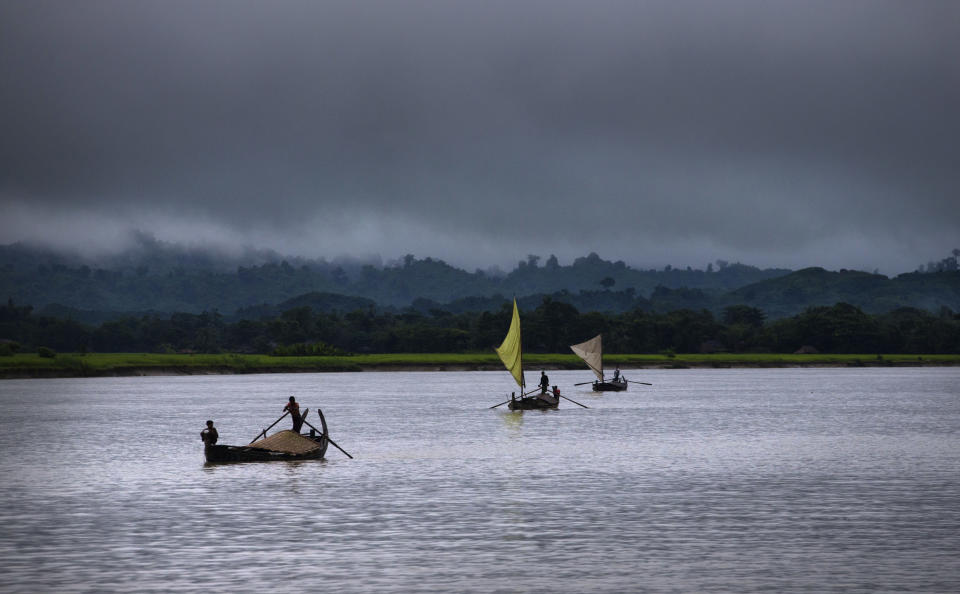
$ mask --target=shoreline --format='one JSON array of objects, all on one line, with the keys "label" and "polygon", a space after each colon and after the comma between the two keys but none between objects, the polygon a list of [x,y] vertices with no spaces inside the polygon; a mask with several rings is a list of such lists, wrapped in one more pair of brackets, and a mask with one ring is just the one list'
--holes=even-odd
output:
[{"label": "shoreline", "polygon": [[[236,375],[290,373],[400,372],[435,372],[498,371],[504,368],[498,362],[419,362],[362,363],[334,365],[217,365],[118,365],[99,368],[88,366],[0,367],[0,379],[37,379],[111,377],[147,377],[209,375]],[[620,364],[621,371],[707,369],[842,368],[889,368],[960,367],[960,357],[936,358],[925,358],[921,356],[912,360],[858,357],[829,360],[815,357],[808,361],[784,360],[752,360],[732,361],[724,359],[708,360],[703,359],[655,361],[640,363]],[[529,365],[529,369],[564,370],[585,369],[580,365],[540,361]]]}]

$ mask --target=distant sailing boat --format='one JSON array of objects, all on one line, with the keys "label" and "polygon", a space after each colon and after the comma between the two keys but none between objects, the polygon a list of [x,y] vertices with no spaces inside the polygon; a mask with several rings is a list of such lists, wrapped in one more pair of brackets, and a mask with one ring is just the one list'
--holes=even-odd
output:
[{"label": "distant sailing boat", "polygon": [[559,391],[545,392],[531,396],[538,388],[528,393],[524,393],[525,385],[522,360],[521,329],[518,308],[514,298],[512,320],[507,334],[501,345],[495,350],[519,386],[521,393],[519,399],[513,392],[510,399],[491,408],[504,404],[508,404],[510,410],[528,410],[557,408],[559,403]]},{"label": "distant sailing boat", "polygon": [[[602,333],[583,343],[570,346],[571,350],[584,361],[596,375],[598,379],[592,382],[593,391],[623,391],[627,389],[628,383],[625,377],[621,376],[618,367],[611,381],[605,381],[602,360]],[[591,382],[584,382],[576,385],[583,385]]]}]

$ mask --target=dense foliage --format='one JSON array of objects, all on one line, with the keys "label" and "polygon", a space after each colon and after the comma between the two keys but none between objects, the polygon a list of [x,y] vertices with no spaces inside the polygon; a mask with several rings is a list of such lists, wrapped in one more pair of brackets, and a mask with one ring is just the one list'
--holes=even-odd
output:
[{"label": "dense foliage", "polygon": [[[73,321],[34,315],[31,308],[8,303],[0,308],[0,334],[4,347],[0,352],[34,351],[41,346],[61,352],[239,352],[284,355],[358,353],[445,353],[487,351],[501,342],[509,324],[511,305],[504,299],[497,310],[453,313],[444,310],[387,312],[372,306],[343,313],[317,311],[306,305],[289,309],[274,317],[228,321],[215,311],[198,314],[179,313],[169,316],[145,315],[120,319],[93,326]],[[727,306],[719,318],[707,310],[682,309],[661,313],[637,309],[618,314],[580,311],[570,304],[544,297],[536,308],[522,310],[524,349],[529,352],[565,353],[571,345],[603,332],[605,348],[608,353],[793,352],[807,346],[824,353],[903,353],[960,354],[960,316],[947,309],[936,315],[919,309],[901,308],[882,315],[872,315],[846,303],[809,308],[796,316],[769,321],[761,310],[744,305]]]},{"label": "dense foliage", "polygon": [[391,263],[328,262],[323,260],[269,259],[226,266],[234,260],[218,260],[207,254],[154,249],[141,256],[102,263],[100,267],[19,246],[0,246],[0,297],[34,305],[41,315],[95,325],[136,316],[167,317],[174,312],[199,313],[219,310],[228,322],[277,316],[289,309],[302,306],[325,312],[375,308],[398,315],[410,307],[425,314],[437,308],[456,314],[498,310],[506,295],[524,300],[526,310],[537,306],[545,295],[581,310],[624,313],[636,310],[664,313],[680,309],[707,310],[719,318],[726,307],[743,304],[762,310],[770,320],[796,315],[810,307],[847,302],[873,315],[904,307],[920,308],[936,314],[944,307],[960,311],[960,276],[952,256],[920,272],[891,277],[853,270],[829,271],[817,267],[795,271],[759,268],[719,261],[701,270],[687,269],[637,270],[621,262],[607,262],[594,253],[563,266],[552,255],[544,262],[531,254],[510,272],[484,271],[467,272],[432,258],[418,259],[410,255]]},{"label": "dense foliage", "polygon": [[58,318],[64,309],[99,313],[99,318],[88,316],[85,321],[98,323],[130,312],[153,313],[219,311],[231,315],[238,310],[266,304],[278,304],[311,292],[344,295],[370,300],[383,308],[406,308],[418,300],[443,303],[502,295],[524,296],[567,291],[573,294],[631,290],[634,295],[649,295],[658,287],[685,287],[722,292],[791,272],[784,269],[761,269],[741,264],[711,263],[703,270],[686,269],[638,270],[621,261],[609,262],[594,253],[563,266],[551,255],[542,265],[538,256],[530,255],[508,273],[494,269],[469,272],[432,258],[418,259],[410,255],[391,263],[345,261],[333,262],[279,257],[270,261],[226,265],[233,260],[216,261],[209,256],[169,253],[170,249],[155,249],[140,257],[92,264],[14,244],[0,247],[0,296],[28,303]]}]

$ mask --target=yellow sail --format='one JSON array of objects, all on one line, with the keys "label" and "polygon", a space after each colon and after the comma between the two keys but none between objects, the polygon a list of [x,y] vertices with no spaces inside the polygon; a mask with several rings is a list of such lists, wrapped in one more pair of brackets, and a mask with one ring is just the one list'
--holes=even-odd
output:
[{"label": "yellow sail", "polygon": [[505,365],[507,369],[514,377],[522,390],[525,386],[522,363],[521,334],[520,320],[516,301],[514,299],[512,320],[510,327],[506,336],[500,347],[495,349],[497,353]]}]

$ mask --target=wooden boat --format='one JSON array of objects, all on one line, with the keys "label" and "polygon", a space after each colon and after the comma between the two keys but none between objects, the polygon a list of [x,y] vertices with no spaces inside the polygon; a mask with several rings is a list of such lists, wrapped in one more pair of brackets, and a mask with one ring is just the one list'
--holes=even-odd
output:
[{"label": "wooden boat", "polygon": [[266,437],[266,430],[260,434],[256,440],[245,446],[221,445],[205,444],[205,455],[207,463],[289,460],[303,460],[323,458],[330,442],[326,422],[321,410],[317,409],[322,430],[319,435],[313,427],[307,435],[290,430],[282,430]]},{"label": "wooden boat", "polygon": [[612,379],[609,381],[597,381],[593,382],[592,387],[593,391],[603,392],[604,391],[624,391],[627,389],[628,381],[624,378],[620,378],[618,379]]},{"label": "wooden boat", "polygon": [[509,410],[534,410],[553,409],[558,408],[559,398],[548,392],[525,396],[518,399],[512,396],[508,406]]},{"label": "wooden boat", "polygon": [[495,350],[520,388],[521,393],[519,399],[514,392],[506,403],[510,410],[532,410],[557,408],[559,403],[559,394],[545,393],[530,395],[540,391],[540,387],[529,393],[524,393],[525,387],[522,359],[521,327],[516,300],[514,300],[511,324],[503,343]]},{"label": "wooden boat", "polygon": [[[628,384],[626,378],[621,376],[618,368],[610,381],[605,381],[602,358],[602,333],[593,338],[570,347],[573,352],[582,359],[597,376],[597,380],[592,382],[593,391],[626,391]],[[591,382],[584,382],[576,385],[584,385]]]}]

